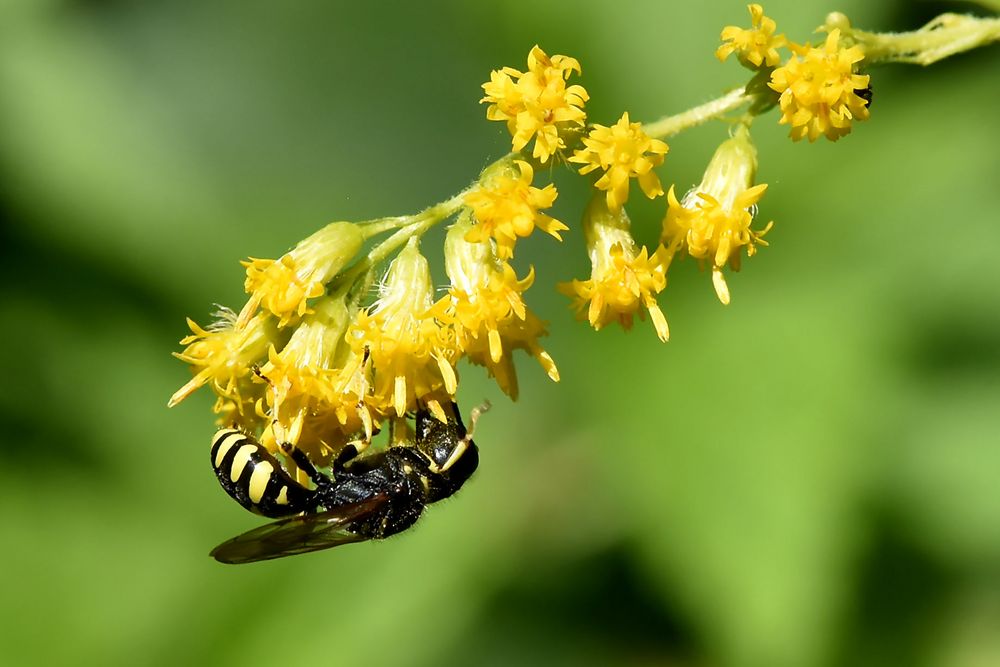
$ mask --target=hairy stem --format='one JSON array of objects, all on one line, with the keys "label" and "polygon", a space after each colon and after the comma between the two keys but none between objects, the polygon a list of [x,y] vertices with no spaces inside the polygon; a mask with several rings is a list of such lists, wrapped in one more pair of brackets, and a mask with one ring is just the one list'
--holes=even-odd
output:
[{"label": "hairy stem", "polygon": [[669,137],[735,110],[752,101],[753,96],[746,93],[743,87],[733,90],[720,97],[681,113],[665,117],[643,125],[643,131],[650,137],[660,139]]}]

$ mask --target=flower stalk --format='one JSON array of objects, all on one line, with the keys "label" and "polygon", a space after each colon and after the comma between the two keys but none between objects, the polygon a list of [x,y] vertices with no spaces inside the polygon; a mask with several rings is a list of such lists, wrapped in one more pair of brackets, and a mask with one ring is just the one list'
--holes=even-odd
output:
[{"label": "flower stalk", "polygon": [[881,33],[869,32],[853,28],[847,16],[838,11],[828,15],[821,29],[830,32],[837,29],[847,38],[855,42],[862,48],[869,63],[907,63],[927,66],[953,55],[984,46],[1000,40],[1000,18],[986,18],[950,13],[942,14],[915,31],[894,33]]},{"label": "flower stalk", "polygon": [[[657,339],[667,342],[670,331],[661,305],[674,259],[690,257],[709,270],[716,298],[724,305],[732,301],[728,278],[762,247],[771,225],[754,224],[767,184],[757,182],[759,156],[749,129],[774,107],[793,140],[840,140],[871,115],[873,65],[881,63],[934,63],[942,58],[1000,40],[1000,20],[944,14],[915,32],[877,33],[855,29],[844,14],[830,13],[823,27],[827,37],[818,45],[791,41],[758,4],[749,4],[750,26],[724,26],[713,52],[721,62],[732,58],[744,67],[742,84],[703,104],[641,125],[625,109],[617,121],[605,126],[588,119],[589,91],[582,86],[583,68],[579,59],[531,48],[523,70],[501,66],[482,86],[486,120],[501,122],[510,135],[510,152],[485,167],[474,181],[458,193],[415,214],[329,223],[276,259],[251,258],[244,262],[246,301],[238,311],[221,309],[205,328],[191,320],[177,357],[190,366],[194,376],[169,398],[172,407],[204,385],[218,397],[214,407],[220,422],[253,432],[274,452],[285,442],[296,444],[316,465],[325,465],[350,442],[361,451],[382,428],[392,432],[389,444],[407,446],[413,437],[412,414],[424,409],[445,422],[457,398],[464,362],[484,368],[500,390],[515,400],[520,392],[514,354],[525,351],[552,382],[561,379],[555,360],[541,344],[549,326],[528,304],[536,270],[515,264],[518,249],[540,231],[558,241],[576,234],[586,247],[590,276],[557,284],[579,318],[597,331],[615,323],[627,330],[648,316]],[[683,194],[662,185],[670,138],[714,120],[729,122],[730,131],[708,160],[701,183]],[[551,176],[561,167],[586,178],[589,199],[575,225],[555,218],[556,202],[569,209]],[[446,291],[435,289],[435,272],[421,246],[431,228],[451,221],[443,247]],[[637,191],[661,207],[656,219],[633,222],[626,207]],[[647,247],[637,241],[652,224],[659,227],[658,244]],[[545,238],[553,251],[564,246]]]},{"label": "flower stalk", "polygon": [[663,139],[676,135],[714,119],[720,118],[737,110],[753,101],[754,96],[746,92],[744,87],[734,89],[719,97],[680,113],[666,116],[654,121],[643,124],[643,130],[650,138]]}]

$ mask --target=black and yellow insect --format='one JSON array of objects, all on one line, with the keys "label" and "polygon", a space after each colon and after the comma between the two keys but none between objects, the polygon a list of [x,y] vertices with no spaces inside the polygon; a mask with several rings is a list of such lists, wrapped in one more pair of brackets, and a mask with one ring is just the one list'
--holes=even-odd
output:
[{"label": "black and yellow insect", "polygon": [[[219,545],[210,554],[222,563],[245,563],[316,551],[348,543],[386,537],[405,530],[416,522],[426,505],[455,494],[478,467],[478,449],[462,422],[457,405],[453,404],[445,424],[421,408],[416,414],[414,445],[397,445],[359,458],[355,446],[349,444],[332,464],[332,477],[319,472],[299,449],[286,448],[293,460],[311,479],[316,488],[304,487],[283,469],[278,460],[252,437],[235,429],[221,429],[212,440],[211,462],[222,487],[247,510],[281,520],[253,529]],[[473,425],[480,412],[488,406],[473,411]]]}]

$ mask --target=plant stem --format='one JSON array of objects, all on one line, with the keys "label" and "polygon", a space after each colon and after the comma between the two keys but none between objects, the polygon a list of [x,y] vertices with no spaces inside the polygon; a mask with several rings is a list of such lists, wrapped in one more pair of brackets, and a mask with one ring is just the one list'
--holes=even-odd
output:
[{"label": "plant stem", "polygon": [[899,33],[874,33],[852,29],[843,15],[831,15],[827,22],[834,28],[846,23],[845,34],[850,35],[864,47],[866,60],[871,63],[882,62],[912,63],[926,66],[950,56],[1000,40],[1000,18],[984,18],[948,13],[937,17],[923,27],[915,31]]},{"label": "plant stem", "polygon": [[733,90],[718,98],[678,114],[664,117],[655,121],[643,125],[643,131],[652,138],[662,139],[674,135],[732,111],[750,102],[754,96],[746,94],[745,89],[741,87]]},{"label": "plant stem", "polygon": [[[429,207],[416,215],[389,217],[365,221],[365,237],[370,238],[384,232],[395,229],[391,235],[373,247],[366,256],[340,275],[339,279],[350,280],[377,266],[412,238],[423,234],[435,225],[453,215],[461,208],[466,195],[481,185],[478,181],[452,197]],[[678,114],[664,117],[656,121],[644,125],[643,129],[650,137],[658,138],[668,137],[730,112],[750,102],[754,96],[746,93],[745,88],[738,88],[716,99]],[[484,169],[484,174],[501,163],[511,159],[511,155],[506,155]]]},{"label": "plant stem", "polygon": [[405,225],[412,220],[413,216],[393,216],[391,217],[381,218],[364,221],[357,223],[362,229],[365,239],[375,236],[391,229],[395,229]]}]

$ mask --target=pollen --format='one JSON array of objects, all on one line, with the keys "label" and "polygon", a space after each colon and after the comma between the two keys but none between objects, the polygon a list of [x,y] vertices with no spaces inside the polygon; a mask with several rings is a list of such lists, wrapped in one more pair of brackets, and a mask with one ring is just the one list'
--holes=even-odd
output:
[{"label": "pollen", "polygon": [[832,29],[821,47],[791,45],[794,54],[786,64],[773,71],[768,86],[780,94],[779,102],[782,115],[779,123],[791,125],[790,136],[795,142],[807,137],[811,143],[822,135],[834,142],[851,131],[853,121],[862,121],[870,118],[866,100],[857,94],[869,86],[870,76],[856,73],[857,66],[864,58],[864,51],[858,44],[847,48],[840,44],[840,29]]},{"label": "pollen", "polygon": [[536,227],[561,241],[560,232],[569,228],[561,222],[539,211],[552,206],[558,194],[553,183],[539,189],[532,186],[534,171],[526,161],[516,160],[517,172],[509,165],[494,175],[483,175],[483,187],[472,191],[465,198],[465,205],[471,208],[477,224],[468,229],[466,239],[471,242],[484,242],[491,238],[496,242],[498,256],[503,259],[511,259],[517,239],[529,236]]},{"label": "pollen", "polygon": [[781,57],[777,50],[787,44],[787,39],[783,34],[775,35],[776,23],[764,14],[762,6],[758,4],[751,4],[747,7],[751,17],[751,28],[745,29],[735,26],[726,26],[721,33],[722,44],[716,51],[716,56],[721,61],[725,61],[729,55],[735,53],[739,61],[753,70],[764,66],[772,67],[780,63]]},{"label": "pollen", "polygon": [[594,186],[606,193],[607,205],[610,210],[619,210],[629,197],[630,178],[637,177],[640,188],[651,199],[664,194],[661,183],[653,169],[663,163],[664,157],[669,149],[665,142],[648,137],[643,130],[640,123],[631,123],[627,111],[616,124],[610,127],[598,125],[583,139],[584,148],[576,151],[569,161],[583,165],[579,170],[582,175],[600,169],[603,173]]},{"label": "pollen", "polygon": [[579,319],[588,321],[596,331],[610,323],[617,322],[626,330],[631,329],[635,315],[644,320],[644,311],[648,312],[660,341],[666,342],[669,337],[668,323],[657,302],[657,296],[667,285],[666,275],[670,262],[670,255],[662,245],[651,254],[645,247],[638,249],[629,231],[628,217],[623,208],[613,212],[606,204],[604,197],[598,196],[591,201],[584,219],[584,228],[592,266],[591,278],[587,280],[575,280],[559,285],[560,291],[571,298]]},{"label": "pollen", "polygon": [[583,107],[590,96],[581,85],[567,85],[567,81],[574,72],[578,75],[582,72],[577,59],[561,55],[549,56],[536,44],[529,53],[525,73],[508,66],[492,72],[490,81],[482,85],[485,95],[479,102],[489,104],[486,115],[489,120],[505,121],[512,138],[512,150],[519,152],[534,138],[532,156],[543,163],[565,146],[564,136],[570,129],[583,127],[586,116]]}]

